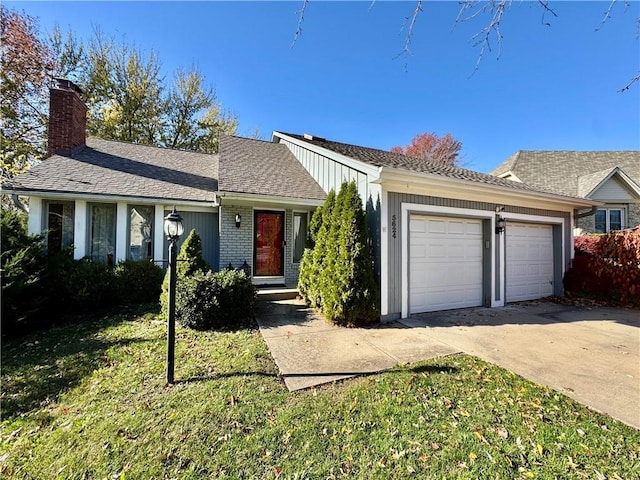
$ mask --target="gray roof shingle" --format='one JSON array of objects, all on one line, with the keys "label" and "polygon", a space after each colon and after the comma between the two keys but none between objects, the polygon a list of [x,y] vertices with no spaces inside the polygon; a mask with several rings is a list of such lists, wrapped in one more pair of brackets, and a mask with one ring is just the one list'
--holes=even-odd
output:
[{"label": "gray roof shingle", "polygon": [[[422,159],[388,151],[337,142],[316,137],[309,139],[302,135],[281,132],[282,134],[332,151],[377,167],[388,167],[435,175],[455,179],[469,181],[516,190],[540,193],[557,193],[544,188],[511,181],[489,174],[485,174],[462,168],[444,165]],[[566,196],[567,194],[560,194]]]},{"label": "gray roof shingle", "polygon": [[90,137],[86,143],[86,147],[72,156],[53,155],[23,174],[16,177],[3,187],[4,189],[31,192],[54,192],[58,193],[121,196],[160,199],[211,202],[215,200],[215,193],[218,188],[218,156],[185,151],[154,147]]},{"label": "gray roof shingle", "polygon": [[588,193],[617,166],[637,184],[640,185],[640,151],[518,151],[490,173],[498,175],[511,171],[524,183],[540,188],[544,188],[560,194],[581,196]]},{"label": "gray roof shingle", "polygon": [[293,198],[324,200],[326,195],[320,186],[310,175],[285,145],[266,141],[232,136],[223,136],[220,141],[220,166],[219,189],[224,192],[255,194]]}]

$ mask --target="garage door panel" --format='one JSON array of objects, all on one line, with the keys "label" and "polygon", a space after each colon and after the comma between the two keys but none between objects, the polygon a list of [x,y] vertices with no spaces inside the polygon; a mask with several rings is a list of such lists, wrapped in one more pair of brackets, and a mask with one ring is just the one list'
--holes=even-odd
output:
[{"label": "garage door panel", "polygon": [[414,313],[482,305],[483,257],[482,224],[481,220],[422,216],[412,215],[410,221],[411,227],[409,243],[409,295],[410,313]]},{"label": "garage door panel", "polygon": [[509,223],[506,232],[506,301],[510,302],[536,299],[553,295],[553,278],[554,274],[553,261],[553,231],[551,225]]}]

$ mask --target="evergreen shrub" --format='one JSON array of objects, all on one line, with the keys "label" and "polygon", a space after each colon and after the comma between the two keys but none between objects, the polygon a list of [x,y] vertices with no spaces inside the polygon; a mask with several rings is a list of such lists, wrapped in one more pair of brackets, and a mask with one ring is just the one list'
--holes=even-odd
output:
[{"label": "evergreen shrub", "polygon": [[164,274],[162,268],[147,260],[128,260],[118,264],[114,270],[118,299],[119,303],[127,305],[156,302],[161,292]]},{"label": "evergreen shrub", "polygon": [[[177,264],[176,269],[178,286],[188,277],[199,271],[205,273],[211,269],[202,256],[202,245],[200,236],[193,228],[184,241],[177,256]],[[162,283],[162,289],[160,297],[161,308],[162,314],[166,316],[168,309],[168,298],[169,276],[170,269],[168,268],[165,273],[164,279]]]},{"label": "evergreen shrub", "polygon": [[243,325],[254,318],[256,303],[256,290],[250,279],[243,270],[223,270],[215,273],[198,271],[182,280],[178,285],[176,291],[176,317],[179,323],[184,326],[199,330],[205,330],[236,327]]},{"label": "evergreen shrub", "polygon": [[312,306],[321,310],[326,318],[336,324],[348,326],[359,326],[368,325],[379,321],[379,288],[375,278],[366,217],[355,182],[344,182],[337,196],[331,191],[324,205],[314,216],[312,223],[316,227],[313,251],[305,253],[300,269],[299,289],[304,299]]}]

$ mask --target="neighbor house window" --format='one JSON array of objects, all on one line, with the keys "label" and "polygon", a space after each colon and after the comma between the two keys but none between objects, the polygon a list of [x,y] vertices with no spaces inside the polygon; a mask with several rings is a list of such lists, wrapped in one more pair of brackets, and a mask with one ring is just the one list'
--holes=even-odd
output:
[{"label": "neighbor house window", "polygon": [[51,202],[47,204],[47,214],[46,235],[48,251],[51,254],[57,253],[72,245],[74,238],[74,202]]},{"label": "neighbor house window", "polygon": [[293,238],[294,242],[293,255],[293,262],[298,263],[301,261],[307,241],[308,221],[308,212],[293,212]]},{"label": "neighbor house window", "polygon": [[116,206],[111,204],[91,204],[89,207],[89,256],[92,260],[112,264],[114,264],[116,238]]},{"label": "neighbor house window", "polygon": [[126,257],[131,260],[153,259],[153,228],[154,208],[150,206],[129,206],[129,249]]},{"label": "neighbor house window", "polygon": [[614,230],[620,230],[624,228],[623,215],[623,209],[618,208],[614,209],[600,209],[596,211],[595,218],[595,233],[607,233]]}]

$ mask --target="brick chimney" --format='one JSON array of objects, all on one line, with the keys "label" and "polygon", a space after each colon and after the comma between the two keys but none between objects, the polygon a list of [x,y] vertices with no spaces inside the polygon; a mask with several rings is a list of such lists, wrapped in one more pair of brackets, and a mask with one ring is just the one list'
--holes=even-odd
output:
[{"label": "brick chimney", "polygon": [[50,100],[48,134],[48,156],[56,154],[69,155],[81,149],[86,144],[86,116],[87,108],[81,98],[82,92],[78,86],[66,79],[55,79],[58,84],[50,89]]}]

